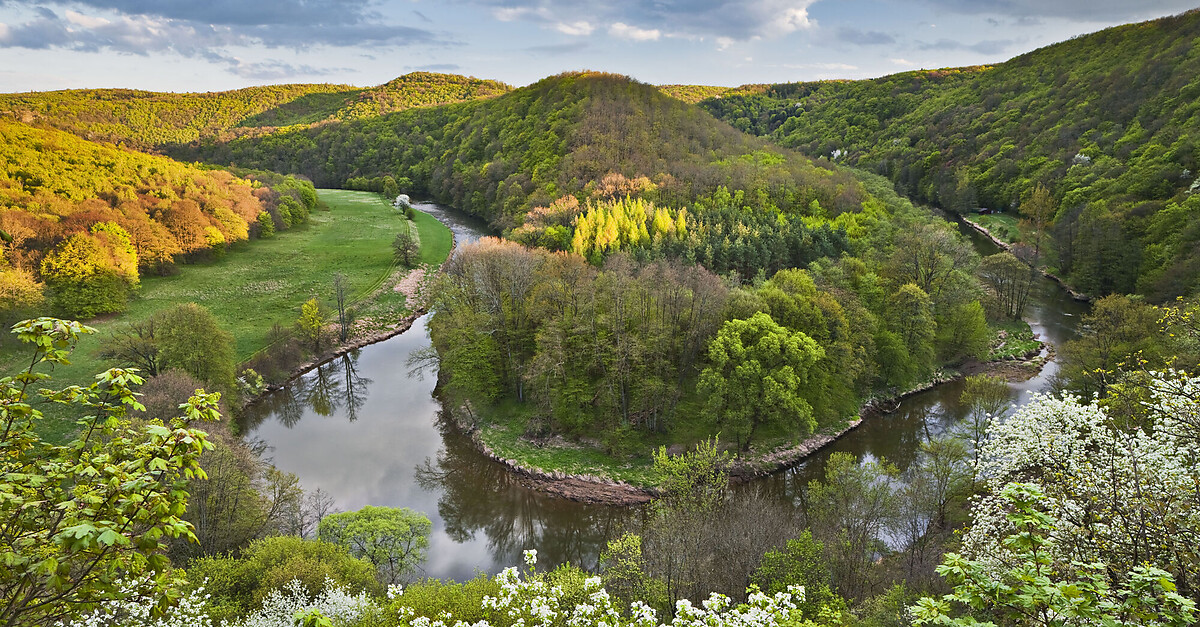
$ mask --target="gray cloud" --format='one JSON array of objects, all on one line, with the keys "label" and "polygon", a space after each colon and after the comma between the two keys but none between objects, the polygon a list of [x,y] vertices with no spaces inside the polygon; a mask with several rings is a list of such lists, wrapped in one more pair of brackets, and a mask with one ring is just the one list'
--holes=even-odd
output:
[{"label": "gray cloud", "polygon": [[[447,44],[429,30],[386,23],[378,13],[370,9],[370,0],[54,0],[33,5],[38,0],[14,0],[3,5],[32,7],[37,16],[29,22],[0,28],[0,46],[45,47],[65,47],[73,49],[109,48],[129,52],[129,46],[105,46],[103,30],[111,28],[104,23],[154,24],[141,35],[142,54],[176,47],[153,39],[165,39],[171,34],[186,31],[197,35],[196,45],[212,47],[259,44],[269,47],[305,48],[314,45],[349,46],[361,44]],[[54,24],[63,25],[66,32],[49,32],[57,36],[44,45],[11,34],[30,34]],[[43,4],[66,7],[67,22]],[[81,15],[70,8],[92,9],[92,15]],[[114,14],[114,19],[95,17]]]},{"label": "gray cloud", "polygon": [[235,58],[231,58],[226,60],[230,72],[240,77],[257,80],[276,80],[292,78],[299,76],[326,76],[353,72],[353,68],[319,68],[304,64],[300,65],[295,65],[275,60],[269,60],[261,62],[246,62]]},{"label": "gray cloud", "polygon": [[549,25],[580,23],[605,24],[620,23],[646,31],[657,30],[664,34],[725,38],[733,40],[746,40],[756,37],[779,35],[813,26],[806,9],[818,0],[658,0],[651,2],[639,0],[612,0],[603,3],[590,0],[457,0],[463,3],[487,7],[501,20],[522,20]]},{"label": "gray cloud", "polygon": [[986,40],[969,43],[965,43],[948,39],[941,39],[935,42],[918,43],[918,48],[922,50],[938,50],[943,51],[964,50],[986,55],[997,55],[1003,53],[1019,41],[1013,40]]},{"label": "gray cloud", "polygon": [[837,30],[836,36],[838,40],[848,43],[859,45],[887,45],[895,43],[895,39],[889,34],[877,31],[862,31],[855,29],[846,27],[842,27]]},{"label": "gray cloud", "polygon": [[1182,12],[1195,7],[1195,0],[979,0],[924,0],[929,4],[946,10],[973,15],[983,14],[1022,18],[1063,18],[1081,21],[1130,21],[1154,15],[1165,15]]},{"label": "gray cloud", "polygon": [[[368,0],[116,0],[71,0],[71,5],[112,11],[126,15],[145,15],[185,21],[224,25],[277,25],[281,24],[314,25],[354,24],[378,18],[378,14],[370,10]],[[57,4],[69,4],[63,0],[51,0]]]}]

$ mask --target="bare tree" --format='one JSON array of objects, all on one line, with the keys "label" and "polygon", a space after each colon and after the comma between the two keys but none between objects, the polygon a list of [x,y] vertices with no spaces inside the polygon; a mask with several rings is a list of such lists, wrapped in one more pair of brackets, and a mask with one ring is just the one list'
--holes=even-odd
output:
[{"label": "bare tree", "polygon": [[348,287],[346,276],[339,272],[334,274],[333,281],[333,287],[338,315],[339,329],[339,341],[345,342],[349,336],[350,330],[351,318],[347,310],[346,302]]}]

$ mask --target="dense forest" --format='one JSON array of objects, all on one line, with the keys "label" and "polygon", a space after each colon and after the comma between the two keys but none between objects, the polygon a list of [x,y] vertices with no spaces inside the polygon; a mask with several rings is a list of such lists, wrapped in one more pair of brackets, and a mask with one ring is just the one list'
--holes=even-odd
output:
[{"label": "dense forest", "polygon": [[176,260],[198,255],[220,255],[231,244],[303,223],[316,204],[316,195],[309,182],[264,172],[254,180],[239,178],[225,171],[203,169],[168,159],[84,140],[70,134],[0,119],[0,228],[5,234],[0,251],[0,279],[12,291],[0,312],[7,319],[42,301],[42,284],[49,288],[55,310],[62,315],[84,318],[122,310],[141,273],[168,271]]},{"label": "dense forest", "polygon": [[608,174],[618,174],[630,180],[646,178],[653,188],[651,198],[664,203],[686,203],[723,185],[730,189],[757,190],[748,200],[754,206],[772,206],[785,211],[809,207],[814,200],[836,213],[859,205],[864,196],[859,182],[848,172],[816,166],[806,159],[784,158],[764,141],[749,137],[719,122],[706,113],[660,93],[657,89],[616,75],[577,73],[551,77],[494,99],[426,109],[415,109],[363,120],[205,144],[198,149],[183,149],[177,156],[306,175],[319,186],[340,186],[352,178],[390,177],[411,181],[412,189],[485,218],[503,230],[519,226],[528,210],[545,206],[565,195],[588,195]]},{"label": "dense forest", "polygon": [[413,72],[376,87],[358,88],[346,85],[304,84],[261,86],[225,92],[195,93],[163,93],[114,89],[72,90],[48,92],[0,94],[0,114],[26,123],[50,125],[94,141],[101,141],[146,150],[218,136],[268,132],[277,127],[312,124],[324,121],[360,118],[414,107],[430,106],[494,96],[511,89],[501,82],[444,74]]},{"label": "dense forest", "polygon": [[1117,27],[1036,50],[993,66],[914,71],[870,80],[780,84],[705,100],[702,106],[737,127],[809,154],[852,164],[887,176],[907,196],[961,213],[981,207],[1015,212],[1039,182],[1051,191],[1057,212],[1045,230],[1054,242],[1050,265],[1083,291],[1097,295],[1138,291],[1157,302],[1196,290],[1200,259],[1197,255],[1200,157],[1194,140],[1200,127],[1200,61],[1195,41],[1200,34],[1200,11]]}]

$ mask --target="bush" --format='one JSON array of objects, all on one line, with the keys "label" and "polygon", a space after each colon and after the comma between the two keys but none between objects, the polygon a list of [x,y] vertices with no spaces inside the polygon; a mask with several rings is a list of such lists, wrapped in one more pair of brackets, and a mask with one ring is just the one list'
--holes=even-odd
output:
[{"label": "bush", "polygon": [[353,594],[381,594],[384,588],[376,581],[374,565],[354,557],[343,547],[316,540],[307,540],[294,536],[277,536],[252,542],[241,557],[207,557],[194,560],[188,564],[187,579],[197,585],[207,580],[206,588],[210,594],[210,610],[215,622],[243,616],[259,608],[270,592],[283,587],[295,579],[310,598],[326,588],[326,579]]},{"label": "bush", "polygon": [[456,618],[473,624],[491,617],[491,612],[482,605],[484,597],[497,597],[500,591],[500,584],[481,573],[473,579],[462,583],[450,582],[444,583],[438,580],[428,580],[406,587],[401,597],[393,601],[389,606],[389,614],[396,614],[401,607],[410,608],[414,613],[414,617],[425,617],[434,620],[444,613],[448,613]]}]

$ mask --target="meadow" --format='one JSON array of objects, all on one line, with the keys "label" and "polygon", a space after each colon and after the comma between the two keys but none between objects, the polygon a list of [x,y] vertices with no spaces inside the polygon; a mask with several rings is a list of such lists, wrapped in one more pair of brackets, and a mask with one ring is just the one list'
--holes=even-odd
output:
[{"label": "meadow", "polygon": [[[376,193],[325,189],[319,192],[320,208],[311,215],[310,224],[289,229],[271,238],[238,243],[218,259],[179,265],[177,273],[166,277],[145,276],[138,294],[131,300],[127,312],[85,321],[98,331],[81,342],[68,367],[60,367],[54,374],[56,385],[89,384],[93,375],[113,365],[98,356],[103,344],[118,325],[144,320],[155,313],[181,303],[194,302],[209,309],[223,328],[234,335],[239,363],[265,347],[273,325],[291,326],[299,316],[301,303],[315,295],[332,309],[334,274],[339,272],[347,277],[351,304],[371,296],[396,270],[391,244],[405,218]],[[439,264],[449,254],[452,242],[451,232],[433,217],[418,211],[414,220],[421,240],[421,263]],[[7,336],[0,347],[0,373],[12,373],[25,365],[29,352]],[[73,424],[51,420],[44,427],[45,435],[61,439],[74,430]],[[380,299],[399,316],[404,314],[403,295],[388,293]],[[57,417],[60,412],[45,408],[48,417]]]}]

